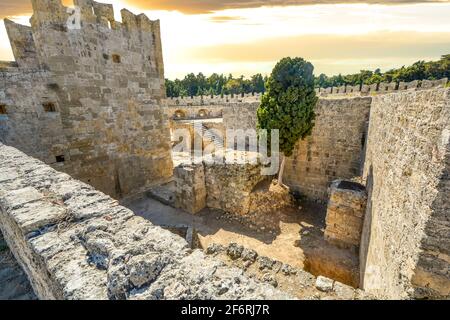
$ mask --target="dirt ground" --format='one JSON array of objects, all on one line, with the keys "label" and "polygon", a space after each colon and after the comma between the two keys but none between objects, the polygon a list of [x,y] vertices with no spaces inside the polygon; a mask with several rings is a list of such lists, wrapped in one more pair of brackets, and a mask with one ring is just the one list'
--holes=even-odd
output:
[{"label": "dirt ground", "polygon": [[123,204],[139,215],[158,225],[168,228],[176,226],[186,226],[194,228],[197,233],[201,248],[207,248],[210,244],[215,243],[225,246],[233,242],[255,251],[261,256],[266,256],[273,259],[307,271],[317,276],[322,275],[352,286],[357,287],[359,282],[358,261],[357,252],[338,248],[327,243],[323,237],[326,209],[323,205],[308,202],[274,213],[269,216],[261,217],[267,227],[251,227],[238,221],[228,218],[222,211],[206,209],[195,216],[163,204],[158,201],[146,196],[132,199]]}]

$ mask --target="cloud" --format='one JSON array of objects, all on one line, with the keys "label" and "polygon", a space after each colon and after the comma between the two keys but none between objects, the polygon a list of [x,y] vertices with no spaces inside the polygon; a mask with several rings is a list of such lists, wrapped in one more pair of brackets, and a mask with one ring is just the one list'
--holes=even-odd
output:
[{"label": "cloud", "polygon": [[315,68],[315,74],[324,73],[328,75],[355,73],[361,70],[374,70],[379,67],[384,71],[404,65],[410,65],[419,60],[437,60],[442,55],[450,53],[450,33],[393,32],[382,31],[357,35],[304,35],[279,38],[270,38],[263,40],[237,44],[226,44],[186,49],[181,54],[166,60],[166,75],[170,78],[182,77],[189,72],[197,72],[201,71],[205,74],[220,73],[231,73],[236,76],[243,75],[247,76],[257,73],[269,74],[277,61],[286,56],[300,56],[312,62]]},{"label": "cloud", "polygon": [[220,23],[228,22],[233,21],[240,21],[245,19],[243,17],[235,16],[212,16],[209,20],[213,22]]},{"label": "cloud", "polygon": [[311,0],[158,0],[154,1],[142,0],[124,0],[124,2],[144,10],[177,10],[189,14],[202,14],[225,9],[255,8],[265,6],[284,6],[301,5],[324,4],[351,3],[388,4],[400,4],[423,3],[437,3],[450,2],[450,0],[317,0],[319,1]]},{"label": "cloud", "polygon": [[[19,16],[31,16],[33,11],[32,8],[31,0],[0,0],[0,20],[6,17]],[[64,5],[73,5],[73,0],[61,0]],[[103,0],[99,0],[100,3]]]},{"label": "cloud", "polygon": [[[317,0],[319,1],[311,0],[156,0],[152,1],[144,0],[121,0],[120,2],[125,6],[130,5],[138,8],[142,10],[176,10],[184,13],[191,14],[209,13],[215,11],[226,9],[255,8],[265,6],[279,6],[300,5],[323,4],[350,3],[397,4],[418,3],[437,3],[450,2],[450,0]],[[0,19],[10,16],[29,15],[32,13],[31,0],[0,0]],[[63,3],[68,4],[73,2],[70,0],[62,0]]]},{"label": "cloud", "polygon": [[382,31],[358,35],[303,35],[287,37],[271,38],[252,42],[236,44],[225,44],[206,47],[198,47],[190,49],[183,53],[184,57],[192,61],[202,61],[208,63],[244,63],[276,61],[286,56],[300,56],[312,60],[333,60],[337,61],[365,59],[389,58],[416,58],[442,55],[450,53],[450,33],[393,32]]},{"label": "cloud", "polygon": [[9,16],[30,15],[32,14],[31,0],[4,0],[0,1],[0,19],[2,19]]}]

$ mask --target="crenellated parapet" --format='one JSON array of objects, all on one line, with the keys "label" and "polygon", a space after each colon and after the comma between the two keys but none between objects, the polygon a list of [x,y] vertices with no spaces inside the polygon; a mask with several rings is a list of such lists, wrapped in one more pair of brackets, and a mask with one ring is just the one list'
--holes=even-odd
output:
[{"label": "crenellated parapet", "polygon": [[192,106],[215,105],[221,105],[229,103],[241,103],[260,102],[262,94],[260,93],[247,93],[249,94],[223,95],[202,96],[184,97],[171,97],[166,100],[168,106]]},{"label": "crenellated parapet", "polygon": [[[369,85],[358,85],[354,86],[346,85],[338,87],[316,88],[316,94],[323,97],[331,95],[367,96],[368,95],[381,94],[397,92],[407,90],[417,90],[444,87],[449,83],[447,77],[439,80],[416,80],[409,82],[405,82],[377,83]],[[202,106],[223,105],[229,103],[243,103],[260,102],[262,94],[258,93],[250,94],[220,95],[210,95],[187,97],[171,97],[166,100],[168,106]]]},{"label": "crenellated parapet", "polygon": [[8,19],[4,19],[4,21],[7,33],[10,40],[11,47],[16,61],[18,65],[22,66],[31,67],[29,68],[35,67],[39,64],[37,56],[36,47],[34,41],[31,27],[26,26],[15,23]]},{"label": "crenellated parapet", "polygon": [[[63,5],[61,0],[32,0],[33,15],[30,19],[31,27],[20,25],[5,18],[5,24],[12,47],[15,59],[19,67],[26,68],[35,67],[39,65],[52,67],[52,63],[48,59],[57,56],[63,56],[77,58],[77,54],[83,56],[85,47],[95,47],[99,54],[86,55],[90,58],[94,59],[104,55],[119,54],[108,50],[120,51],[120,56],[130,56],[136,63],[145,64],[153,68],[152,74],[158,77],[160,81],[164,82],[164,72],[160,31],[160,22],[151,20],[144,14],[136,15],[125,9],[121,10],[122,23],[114,19],[114,9],[112,5],[100,3],[90,0],[74,0],[74,7],[70,8]],[[142,60],[137,59],[132,55],[139,50]],[[140,69],[145,71],[145,65],[141,65]],[[159,88],[165,89],[160,83]]]},{"label": "crenellated parapet", "polygon": [[316,93],[321,96],[334,95],[362,95],[360,96],[369,95],[396,92],[404,90],[415,90],[435,88],[441,87],[445,87],[448,82],[447,78],[436,80],[415,80],[410,82],[406,82],[376,83],[369,85],[365,85],[367,84],[353,86],[349,85],[340,86],[340,87],[317,88]]}]

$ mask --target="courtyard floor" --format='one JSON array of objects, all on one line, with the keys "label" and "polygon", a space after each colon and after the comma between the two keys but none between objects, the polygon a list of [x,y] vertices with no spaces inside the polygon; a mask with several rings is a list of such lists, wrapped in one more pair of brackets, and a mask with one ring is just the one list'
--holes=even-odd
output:
[{"label": "courtyard floor", "polygon": [[317,276],[322,275],[356,287],[359,281],[358,262],[358,256],[356,251],[340,249],[326,242],[323,237],[326,209],[323,205],[310,202],[304,202],[297,208],[289,208],[281,212],[277,212],[264,219],[270,227],[256,230],[235,220],[227,219],[223,212],[216,210],[205,209],[198,214],[192,215],[183,211],[164,204],[148,196],[143,196],[128,200],[123,204],[139,215],[155,224],[169,229],[175,227],[184,226],[194,228],[197,233],[200,247],[206,249],[209,245],[214,243],[226,246],[232,242],[254,250],[261,256],[265,256],[307,271]]}]

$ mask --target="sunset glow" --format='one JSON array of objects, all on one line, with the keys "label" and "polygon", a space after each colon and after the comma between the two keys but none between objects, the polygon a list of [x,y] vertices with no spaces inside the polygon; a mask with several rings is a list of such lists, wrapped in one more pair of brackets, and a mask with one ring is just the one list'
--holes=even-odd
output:
[{"label": "sunset glow", "polygon": [[[450,51],[450,3],[422,3],[399,5],[363,4],[339,4],[284,6],[227,9],[201,14],[194,14],[165,10],[149,11],[129,4],[137,1],[105,0],[103,2],[114,4],[116,19],[120,21],[120,9],[126,7],[135,13],[145,12],[151,19],[161,19],[161,24],[166,74],[168,78],[180,77],[189,72],[210,74],[214,72],[240,74],[268,73],[276,61],[285,56],[301,56],[313,62],[317,73],[334,74],[356,72],[362,69],[373,69],[379,67],[386,69],[408,64],[418,60],[434,60]],[[0,60],[9,60],[13,59],[3,24],[0,26]],[[17,22],[27,23],[27,12],[19,13],[11,19]]]}]

